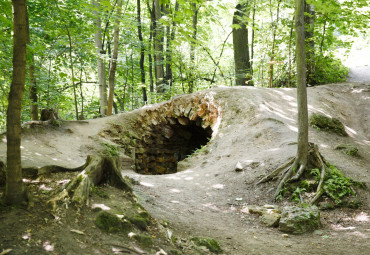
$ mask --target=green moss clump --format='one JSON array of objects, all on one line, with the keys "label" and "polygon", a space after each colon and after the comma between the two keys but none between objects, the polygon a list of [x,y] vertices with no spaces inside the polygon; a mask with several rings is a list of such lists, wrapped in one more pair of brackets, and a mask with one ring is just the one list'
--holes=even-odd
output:
[{"label": "green moss clump", "polygon": [[347,144],[342,144],[340,145],[339,145],[334,149],[339,150],[340,150],[346,154],[350,156],[357,157],[359,156],[358,152],[358,148],[354,146]]},{"label": "green moss clump", "polygon": [[216,254],[218,254],[222,253],[222,250],[218,242],[215,240],[211,238],[201,237],[195,237],[191,239],[197,246],[204,246],[210,251]]},{"label": "green moss clump", "polygon": [[150,218],[149,214],[145,211],[138,214],[135,214],[133,217],[129,218],[129,221],[136,226],[141,230],[146,230],[148,226],[150,223]]},{"label": "green moss clump", "polygon": [[139,244],[145,248],[151,247],[154,243],[151,237],[146,235],[134,235],[133,237]]},{"label": "green moss clump", "polygon": [[330,132],[335,133],[341,136],[348,136],[348,135],[345,130],[343,125],[338,119],[325,116],[321,114],[316,113],[311,115],[310,120],[312,126],[319,129],[320,130],[324,130]]},{"label": "green moss clump", "polygon": [[113,233],[122,231],[122,223],[120,219],[115,215],[112,214],[105,211],[102,211],[97,217],[95,221],[96,226],[100,229],[104,231],[109,233]]},{"label": "green moss clump", "polygon": [[109,198],[109,196],[107,192],[102,189],[102,188],[97,186],[93,186],[92,189],[92,193],[97,195],[98,196],[102,198],[106,198],[105,199]]},{"label": "green moss clump", "polygon": [[182,255],[183,253],[177,250],[173,249],[172,248],[169,252],[169,255]]}]

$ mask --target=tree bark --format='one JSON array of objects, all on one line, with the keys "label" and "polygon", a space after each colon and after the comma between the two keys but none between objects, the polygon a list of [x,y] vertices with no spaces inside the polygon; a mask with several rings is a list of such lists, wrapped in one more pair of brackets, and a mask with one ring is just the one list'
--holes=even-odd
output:
[{"label": "tree bark", "polygon": [[[276,15],[276,22],[273,21],[273,17],[272,12],[271,10],[271,18],[273,33],[272,49],[271,50],[270,63],[269,68],[270,66],[269,75],[269,88],[272,88],[273,86],[273,79],[275,55],[275,46],[276,38],[277,26],[279,19],[280,6],[281,0],[279,0],[278,3]],[[270,0],[270,4],[271,6],[271,2]],[[272,6],[269,7],[272,8]]]},{"label": "tree bark", "polygon": [[295,20],[296,38],[296,58],[297,80],[297,93],[298,115],[298,140],[297,161],[300,162],[300,165],[307,163],[308,151],[309,146],[308,141],[308,118],[307,99],[306,76],[306,66],[305,45],[304,12],[304,0],[295,0],[296,8]]},{"label": "tree bark", "polygon": [[313,78],[315,62],[315,43],[314,32],[315,14],[315,10],[313,5],[305,3],[305,13],[307,13],[304,18],[305,18],[305,25],[306,23],[305,29],[306,55],[307,79],[307,83],[313,85],[314,81]]},{"label": "tree bark", "polygon": [[39,119],[38,112],[38,102],[37,87],[37,83],[35,75],[35,62],[34,55],[35,54],[31,53],[31,62],[29,68],[30,88],[29,95],[31,102],[30,106],[30,110],[31,120],[36,121],[40,120]]},{"label": "tree bark", "polygon": [[162,5],[159,0],[154,0],[154,10],[155,24],[154,47],[154,53],[155,69],[156,85],[156,89],[157,93],[165,93],[164,75],[163,52],[163,43],[164,35],[163,26],[160,21],[160,19],[162,16],[161,12],[162,6]]},{"label": "tree bark", "polygon": [[141,81],[142,85],[145,85],[145,70],[144,66],[145,56],[145,50],[143,38],[142,33],[141,11],[141,0],[137,0],[137,20],[138,32],[138,36],[140,43],[140,69]]},{"label": "tree bark", "polygon": [[114,86],[116,70],[118,54],[119,40],[119,28],[120,20],[122,5],[122,1],[118,0],[117,10],[117,14],[114,26],[113,45],[113,54],[110,65],[109,76],[109,92],[108,101],[107,114],[108,116],[112,115],[113,105],[114,90]]},{"label": "tree bark", "polygon": [[194,90],[194,81],[195,61],[195,51],[198,29],[197,31],[198,18],[198,14],[200,6],[198,7],[196,3],[192,4],[193,11],[192,28],[193,32],[192,37],[192,41],[190,44],[190,65],[188,81],[188,92],[193,94]]},{"label": "tree bark", "polygon": [[25,191],[22,179],[21,154],[21,112],[23,93],[24,95],[26,68],[26,44],[28,40],[27,29],[27,15],[26,0],[12,0],[13,8],[13,67],[12,82],[9,95],[9,101],[7,113],[7,160],[6,183],[5,195],[4,199],[6,204],[19,204],[26,200]]},{"label": "tree bark", "polygon": [[[248,38],[248,31],[246,18],[248,17],[248,2],[241,1],[236,7],[236,10],[233,17],[233,40],[234,52],[235,74],[235,84],[238,86],[243,86],[248,85],[248,79],[247,77],[250,73],[251,66],[250,65],[250,60]],[[239,25],[239,28],[234,27]]]},{"label": "tree bark", "polygon": [[102,33],[101,24],[100,11],[98,11],[100,8],[100,0],[92,0],[92,4],[95,10],[94,11],[95,20],[94,18],[95,32],[95,45],[98,61],[97,59],[98,73],[98,84],[99,88],[100,108],[100,114],[103,116],[107,114],[107,96],[106,92],[107,88],[106,83],[106,79],[105,64],[103,56],[104,52],[102,41]]}]

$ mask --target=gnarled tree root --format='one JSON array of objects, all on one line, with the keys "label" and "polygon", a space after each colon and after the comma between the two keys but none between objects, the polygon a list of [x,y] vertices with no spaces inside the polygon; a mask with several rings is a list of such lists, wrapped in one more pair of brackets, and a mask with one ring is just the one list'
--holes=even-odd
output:
[{"label": "gnarled tree root", "polygon": [[324,192],[323,185],[324,180],[326,171],[326,162],[324,158],[320,153],[316,144],[310,143],[309,146],[309,150],[308,159],[301,160],[296,157],[291,158],[285,163],[270,174],[266,176],[257,182],[257,184],[263,183],[268,181],[272,179],[281,173],[283,173],[275,192],[274,196],[275,200],[285,185],[290,182],[297,181],[301,178],[304,173],[308,168],[308,166],[311,168],[317,168],[321,170],[320,180],[315,194],[309,203],[312,204],[316,203],[321,196]]},{"label": "gnarled tree root", "polygon": [[120,161],[119,157],[115,157],[96,155],[87,157],[86,166],[77,176],[68,183],[62,191],[58,193],[55,197],[47,202],[51,204],[54,212],[56,210],[58,202],[66,198],[70,198],[77,206],[81,206],[84,204],[89,205],[89,195],[92,187],[103,183],[107,183],[113,186],[121,189],[131,194],[132,192],[132,188],[122,176],[120,172]]}]

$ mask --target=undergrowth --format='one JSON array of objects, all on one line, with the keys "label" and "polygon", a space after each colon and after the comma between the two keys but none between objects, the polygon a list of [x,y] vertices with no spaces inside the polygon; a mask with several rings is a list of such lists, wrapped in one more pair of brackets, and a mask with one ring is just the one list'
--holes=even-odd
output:
[{"label": "undergrowth", "polygon": [[[327,167],[323,186],[324,192],[323,196],[328,198],[332,200],[336,205],[341,205],[344,198],[357,195],[354,188],[365,188],[364,183],[353,180],[352,178],[346,177],[344,175],[340,170],[333,165],[327,163],[326,165]],[[297,202],[303,204],[304,202],[303,198],[312,196],[315,192],[319,183],[321,173],[319,169],[315,168],[308,172],[305,180],[287,185],[284,186],[277,197],[280,201],[284,197],[290,197],[291,201]]]}]

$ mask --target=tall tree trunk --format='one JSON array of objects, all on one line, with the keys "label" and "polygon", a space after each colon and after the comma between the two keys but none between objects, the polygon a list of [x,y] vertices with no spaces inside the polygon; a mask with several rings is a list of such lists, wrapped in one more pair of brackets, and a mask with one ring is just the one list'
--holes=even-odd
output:
[{"label": "tall tree trunk", "polygon": [[142,33],[141,11],[141,0],[137,0],[137,20],[138,32],[138,36],[140,43],[140,69],[141,81],[142,85],[145,85],[145,70],[144,66],[145,56],[145,50]]},{"label": "tall tree trunk", "polygon": [[69,44],[69,55],[71,68],[72,80],[72,84],[74,97],[75,109],[76,120],[79,120],[78,109],[77,94],[76,89],[77,91],[76,87],[74,73],[74,69],[72,53],[72,42],[70,33],[68,27],[66,26],[68,36]]},{"label": "tall tree trunk", "polygon": [[272,88],[273,86],[273,76],[274,70],[275,52],[276,35],[277,31],[277,25],[279,21],[279,17],[280,7],[281,0],[278,0],[278,4],[276,14],[276,22],[273,21],[272,8],[271,4],[271,0],[270,0],[271,16],[272,27],[273,33],[272,48],[271,50],[269,75],[269,88]]},{"label": "tall tree trunk", "polygon": [[21,154],[21,111],[23,94],[24,94],[26,70],[26,44],[28,40],[27,29],[27,18],[26,0],[12,0],[14,14],[13,15],[13,66],[12,83],[10,89],[7,114],[7,160],[6,183],[5,195],[4,199],[7,204],[18,204],[26,200],[25,191],[22,179]]},{"label": "tall tree trunk", "polygon": [[291,87],[291,80],[292,66],[291,51],[291,47],[293,35],[294,19],[293,20],[291,24],[290,34],[289,38],[288,49],[288,87]]},{"label": "tall tree trunk", "polygon": [[29,68],[30,88],[29,94],[31,102],[30,107],[30,111],[31,119],[35,121],[37,121],[39,120],[38,113],[38,102],[37,87],[37,83],[35,75],[35,62],[34,55],[31,51],[31,62]]},{"label": "tall tree trunk", "polygon": [[152,8],[150,7],[149,0],[147,0],[147,7],[149,11],[151,23],[150,21],[150,32],[148,46],[148,60],[149,70],[150,88],[150,92],[153,93],[154,91],[154,87],[153,68],[153,57],[152,57],[154,50],[154,46],[153,37],[155,33],[154,31],[155,29],[155,21],[154,6],[154,2],[152,2]]},{"label": "tall tree trunk", "polygon": [[100,0],[92,0],[92,4],[94,7],[94,12],[95,20],[94,18],[95,32],[95,45],[98,61],[97,60],[98,72],[98,84],[99,88],[100,108],[100,114],[103,116],[107,114],[107,106],[106,79],[105,64],[103,56],[104,52],[102,41],[102,31],[101,27],[100,8]]},{"label": "tall tree trunk", "polygon": [[235,84],[238,86],[243,86],[248,85],[248,80],[247,76],[249,76],[251,67],[250,62],[249,48],[248,39],[247,17],[249,16],[248,6],[248,2],[241,1],[236,5],[236,10],[233,17],[233,42],[234,52],[235,74]]},{"label": "tall tree trunk", "polygon": [[192,28],[193,32],[192,37],[192,41],[190,44],[190,64],[188,82],[188,91],[189,93],[193,93],[194,89],[194,82],[195,62],[195,50],[198,30],[197,31],[198,18],[198,14],[200,6],[198,7],[196,3],[192,4],[193,11]]},{"label": "tall tree trunk", "polygon": [[315,10],[313,5],[306,3],[305,4],[305,13],[307,13],[304,18],[305,18],[305,29],[306,55],[307,79],[307,83],[314,85],[313,74],[314,74],[315,58],[315,43],[314,30],[315,14]]},{"label": "tall tree trunk", "polygon": [[162,8],[162,3],[161,5],[160,0],[153,0],[154,2],[155,27],[154,44],[154,53],[155,67],[156,85],[156,89],[157,93],[164,93],[166,89],[166,87],[164,83],[164,74],[163,53],[163,45],[164,35],[163,26],[160,21],[160,19],[162,16],[161,12]]},{"label": "tall tree trunk", "polygon": [[301,166],[307,164],[308,152],[309,145],[308,144],[308,118],[307,99],[306,76],[306,63],[305,48],[304,5],[305,0],[295,0],[296,8],[295,20],[296,36],[296,57],[297,79],[297,93],[298,115],[298,141],[297,160]]},{"label": "tall tree trunk", "polygon": [[113,104],[114,90],[114,86],[116,70],[118,53],[119,39],[119,28],[120,20],[122,5],[122,1],[118,0],[117,10],[117,14],[114,26],[113,45],[113,55],[111,59],[110,65],[109,76],[109,92],[108,101],[107,114],[108,116],[112,115]]},{"label": "tall tree trunk", "polygon": [[256,1],[254,1],[253,6],[252,23],[252,28],[251,45],[251,53],[250,68],[250,72],[252,76],[253,74],[253,65],[254,53],[255,35],[255,23],[256,5]]}]

